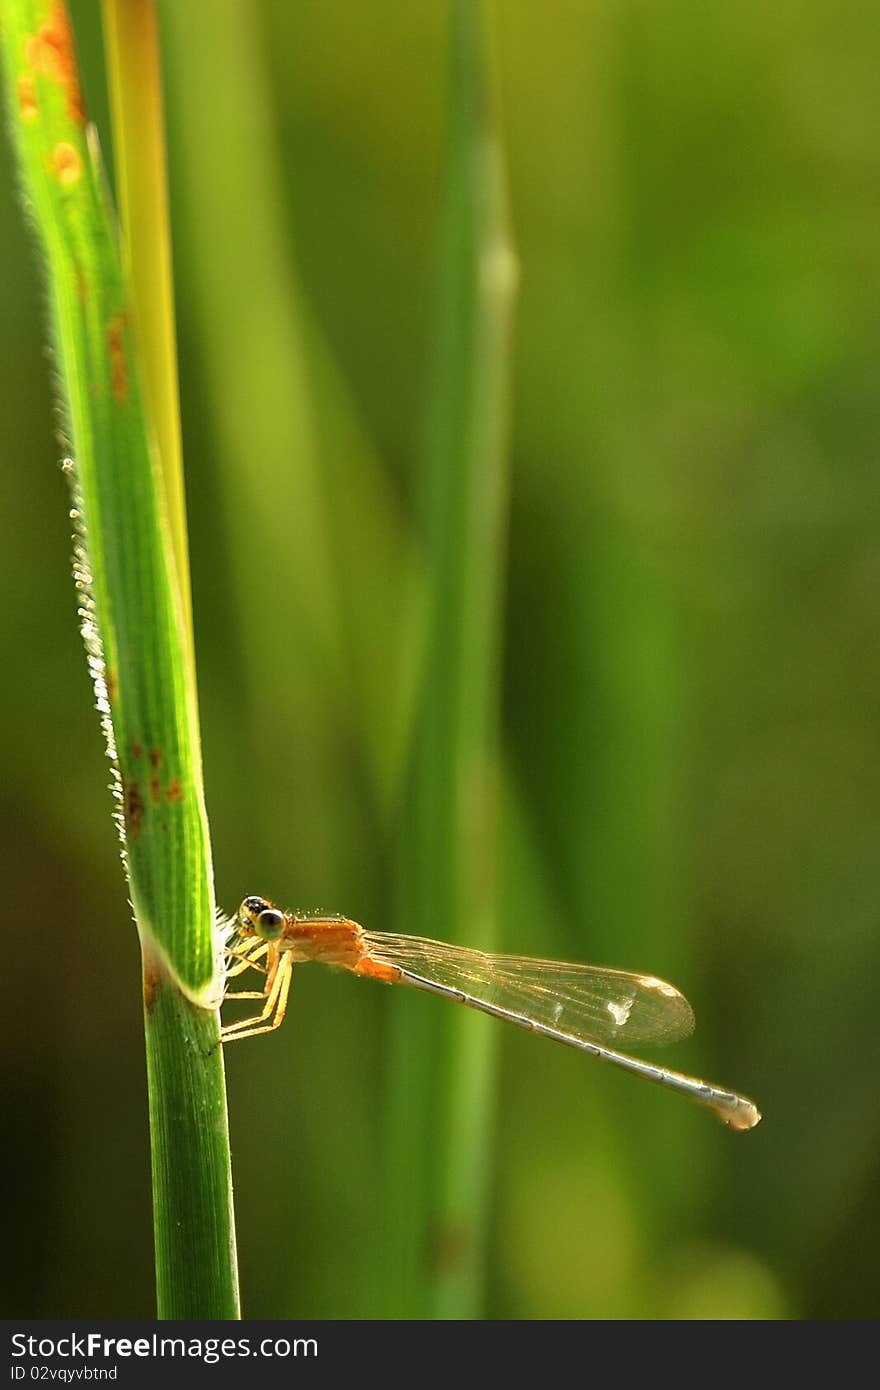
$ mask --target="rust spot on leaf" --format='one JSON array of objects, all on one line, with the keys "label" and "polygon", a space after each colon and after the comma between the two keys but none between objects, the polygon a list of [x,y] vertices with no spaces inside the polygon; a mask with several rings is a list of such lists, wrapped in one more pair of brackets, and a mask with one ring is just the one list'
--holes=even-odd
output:
[{"label": "rust spot on leaf", "polygon": [[143,992],[145,1011],[150,1014],[154,1008],[160,983],[159,975],[145,962],[143,974]]},{"label": "rust spot on leaf", "polygon": [[23,75],[18,78],[17,89],[20,112],[22,121],[31,122],[37,119],[39,112],[33,79],[27,75]]},{"label": "rust spot on leaf", "polygon": [[149,787],[150,799],[154,805],[159,805],[161,798],[161,785],[158,776],[153,775],[149,781]]},{"label": "rust spot on leaf", "polygon": [[86,116],[79,84],[72,33],[65,5],[59,0],[53,0],[49,7],[46,21],[34,35],[28,37],[24,49],[25,59],[32,68],[60,85],[65,93],[67,112],[71,119],[81,125],[85,124]]},{"label": "rust spot on leaf", "polygon": [[131,747],[133,756],[137,759],[141,757],[143,752],[143,745],[136,739],[132,739]]},{"label": "rust spot on leaf", "polygon": [[431,1262],[434,1269],[439,1272],[450,1272],[460,1268],[466,1263],[470,1246],[470,1242],[466,1231],[462,1226],[447,1225],[434,1232],[431,1244]]},{"label": "rust spot on leaf", "polygon": [[169,802],[183,801],[183,790],[180,777],[176,777],[171,780],[168,785],[166,794]]},{"label": "rust spot on leaf", "polygon": [[107,327],[107,340],[110,359],[112,394],[119,404],[125,403],[128,395],[128,367],[125,352],[125,342],[124,337],[125,315],[120,312],[111,319]]},{"label": "rust spot on leaf", "polygon": [[63,187],[69,187],[78,182],[82,172],[82,164],[79,153],[73,145],[67,142],[59,142],[54,148],[51,158],[51,168]]},{"label": "rust spot on leaf", "polygon": [[138,781],[133,780],[127,784],[125,791],[125,816],[127,826],[133,838],[137,838],[141,835],[144,809],[144,804]]},{"label": "rust spot on leaf", "polygon": [[149,758],[151,766],[155,769],[158,769],[161,764],[163,754],[161,749],[154,747],[150,750]]}]

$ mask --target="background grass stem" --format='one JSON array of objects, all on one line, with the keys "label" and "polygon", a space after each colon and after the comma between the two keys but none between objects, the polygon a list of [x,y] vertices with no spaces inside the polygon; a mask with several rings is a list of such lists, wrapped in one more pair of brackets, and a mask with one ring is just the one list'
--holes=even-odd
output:
[{"label": "background grass stem", "polygon": [[[508,479],[506,454],[511,322],[517,275],[508,218],[503,158],[497,122],[489,23],[485,6],[464,0],[452,6],[448,161],[422,513],[426,541],[429,599],[426,651],[413,757],[409,822],[404,830],[400,929],[489,949],[497,945],[500,768],[499,763],[500,669]],[[390,1166],[393,1189],[411,1194],[407,1217],[397,1222],[399,1268],[407,1272],[398,1292],[408,1314],[455,1318],[479,1316],[482,1304],[494,1103],[495,1035],[482,1020],[457,1010],[431,1016],[416,1006],[401,1015],[394,1042],[395,1086]],[[423,1058],[417,1073],[411,1059]]]}]

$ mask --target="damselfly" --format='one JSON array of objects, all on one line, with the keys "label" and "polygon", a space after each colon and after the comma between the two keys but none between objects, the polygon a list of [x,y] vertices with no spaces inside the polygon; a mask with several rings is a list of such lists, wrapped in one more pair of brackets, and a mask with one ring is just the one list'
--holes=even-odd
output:
[{"label": "damselfly", "polygon": [[262,990],[226,991],[226,998],[262,1000],[261,1011],[222,1028],[224,1043],[277,1029],[285,1016],[294,964],[317,960],[384,983],[408,985],[440,996],[580,1050],[644,1078],[677,1091],[708,1108],[734,1130],[750,1130],[762,1119],[752,1100],[696,1078],[636,1059],[608,1044],[669,1043],[690,1034],[695,1023],[690,1004],[676,988],[656,977],[595,966],[488,953],[412,936],[371,932],[344,916],[283,912],[262,897],[248,897],[243,901],[224,938],[227,981],[253,968],[266,976]]}]

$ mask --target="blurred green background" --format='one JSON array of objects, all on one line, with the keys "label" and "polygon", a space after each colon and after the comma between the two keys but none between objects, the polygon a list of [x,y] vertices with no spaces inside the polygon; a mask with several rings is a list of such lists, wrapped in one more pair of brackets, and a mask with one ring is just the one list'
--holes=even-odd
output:
[{"label": "blurred green background", "polygon": [[[664,1059],[754,1095],[766,1118],[755,1133],[736,1137],[684,1101],[511,1030],[501,1030],[486,1313],[493,1318],[858,1317],[877,1313],[880,1119],[876,1100],[880,774],[880,501],[877,466],[880,261],[875,26],[863,5],[586,2],[540,8],[510,0],[495,7],[505,138],[522,283],[517,322],[504,687],[505,793],[502,936],[508,948],[651,971],[676,981],[696,1006],[698,1033]],[[422,461],[446,121],[446,4],[285,4],[163,6],[184,428],[206,778],[220,901],[230,909],[249,891],[393,929],[396,850],[419,618],[418,471]],[[37,260],[20,217],[7,143],[0,152],[0,369],[5,577],[0,789],[7,982],[2,1047],[5,1316],[152,1316],[149,1164],[138,957],[109,816],[108,776],[75,619],[66,488],[59,469]],[[300,970],[284,1030],[227,1052],[244,1312],[250,1316],[380,1317],[393,1211],[382,1186],[385,1079],[395,1011],[443,1008],[325,971]],[[73,4],[89,102],[111,163],[97,6]]]}]

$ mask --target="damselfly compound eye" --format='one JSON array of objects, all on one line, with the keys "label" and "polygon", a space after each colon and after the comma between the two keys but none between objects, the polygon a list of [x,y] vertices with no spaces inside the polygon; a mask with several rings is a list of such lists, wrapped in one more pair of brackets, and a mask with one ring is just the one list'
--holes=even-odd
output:
[{"label": "damselfly compound eye", "polygon": [[284,914],[275,908],[265,907],[256,918],[255,926],[258,933],[264,940],[270,941],[275,940],[281,935],[284,924]]},{"label": "damselfly compound eye", "polygon": [[244,899],[241,905],[240,915],[246,915],[255,918],[263,911],[271,906],[269,902],[263,898],[258,896],[251,896]]},{"label": "damselfly compound eye", "polygon": [[240,905],[237,914],[238,923],[245,933],[254,933],[258,931],[257,923],[260,916],[264,911],[271,910],[271,904],[261,897],[252,896],[244,899]]}]

